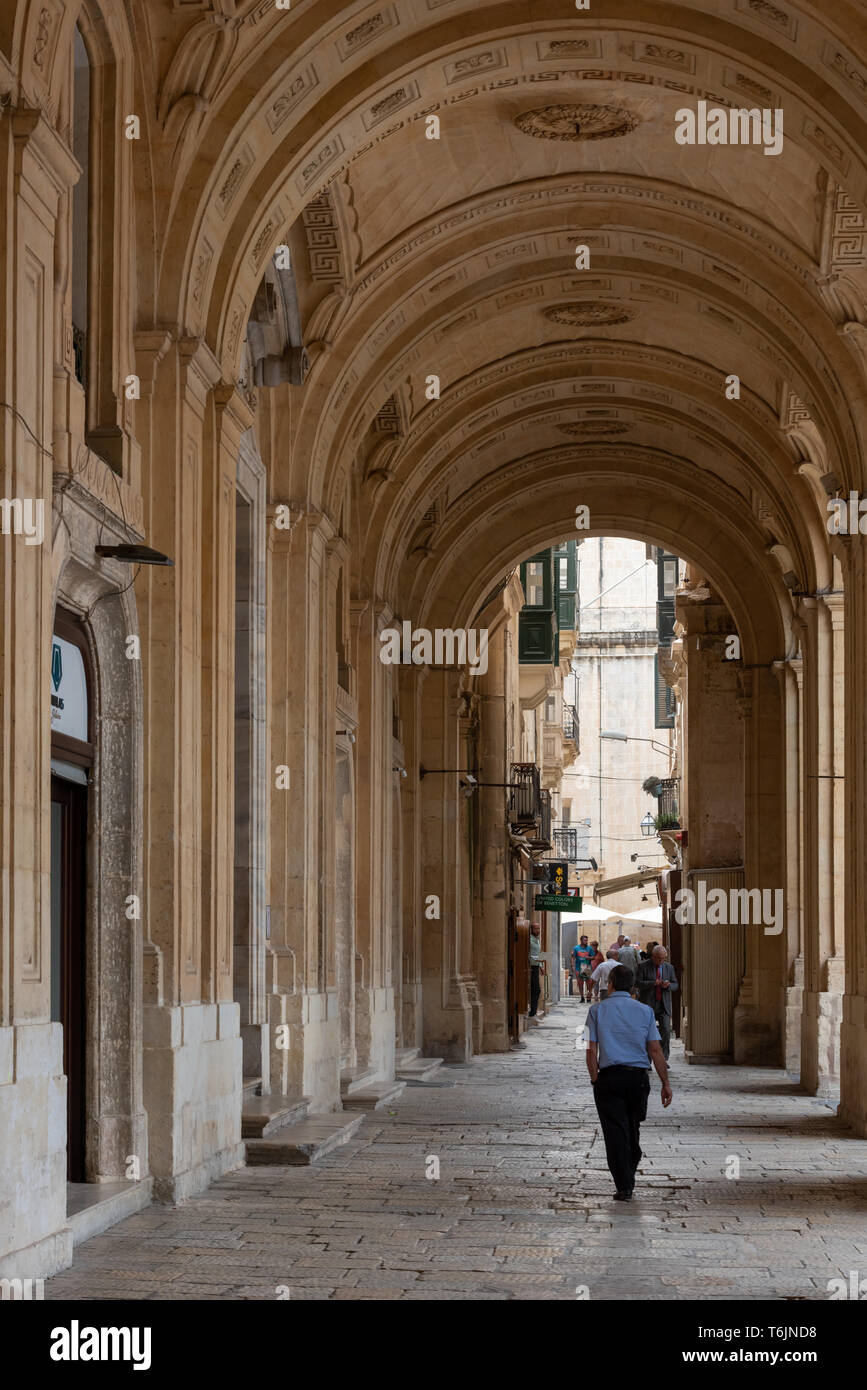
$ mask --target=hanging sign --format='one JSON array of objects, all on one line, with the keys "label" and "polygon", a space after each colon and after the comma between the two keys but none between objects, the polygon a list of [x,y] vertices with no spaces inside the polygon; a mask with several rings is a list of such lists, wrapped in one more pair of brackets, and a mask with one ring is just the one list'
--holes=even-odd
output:
[{"label": "hanging sign", "polygon": [[51,728],[53,732],[60,733],[84,742],[88,742],[88,703],[87,684],[83,656],[80,649],[75,645],[54,634],[52,641],[50,684]]},{"label": "hanging sign", "polygon": [[536,894],[534,900],[534,905],[537,910],[574,913],[582,911],[582,899],[579,895],[565,894]]}]

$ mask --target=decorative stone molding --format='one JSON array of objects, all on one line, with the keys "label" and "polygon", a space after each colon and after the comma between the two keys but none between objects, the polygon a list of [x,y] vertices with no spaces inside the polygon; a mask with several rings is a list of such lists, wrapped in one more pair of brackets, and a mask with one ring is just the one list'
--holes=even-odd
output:
[{"label": "decorative stone molding", "polygon": [[630,429],[629,425],[615,421],[602,420],[597,422],[587,421],[558,425],[560,432],[575,438],[589,438],[620,435],[625,433]]},{"label": "decorative stone molding", "polygon": [[341,261],[340,238],[336,212],[330,191],[324,190],[303,209],[302,218],[306,238],[311,279],[320,283],[342,283],[344,279]]},{"label": "decorative stone molding", "polygon": [[639,117],[624,106],[583,104],[553,105],[522,113],[514,118],[514,123],[519,130],[534,137],[561,141],[588,141],[620,137],[631,133],[640,124]]},{"label": "decorative stone molding", "polygon": [[603,301],[587,301],[585,302],[566,303],[547,308],[544,312],[547,319],[552,322],[572,327],[614,326],[628,322],[634,318],[636,311],[630,307]]}]

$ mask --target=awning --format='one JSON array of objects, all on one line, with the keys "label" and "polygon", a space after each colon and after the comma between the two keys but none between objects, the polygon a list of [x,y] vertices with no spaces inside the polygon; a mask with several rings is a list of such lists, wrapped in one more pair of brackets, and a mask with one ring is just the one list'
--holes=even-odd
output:
[{"label": "awning", "polygon": [[616,878],[601,881],[594,885],[593,892],[594,903],[601,897],[620,892],[658,880],[661,870],[656,869],[633,873]]}]

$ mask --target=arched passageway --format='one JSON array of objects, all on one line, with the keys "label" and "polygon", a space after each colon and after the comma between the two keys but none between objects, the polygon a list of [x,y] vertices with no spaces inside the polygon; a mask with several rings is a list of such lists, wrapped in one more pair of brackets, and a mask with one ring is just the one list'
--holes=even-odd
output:
[{"label": "arched passageway", "polygon": [[[60,1095],[64,1076],[51,1006],[51,743],[47,718],[53,592],[64,593],[64,536],[82,537],[86,593],[64,595],[78,619],[105,589],[106,670],[126,693],[93,735],[98,766],[120,738],[130,797],[93,830],[116,854],[101,931],[123,933],[124,1075],[88,1080],[91,1116],[122,1097],[116,1132],[88,1143],[87,1182],[126,1178],[136,1200],[187,1198],[297,1121],[329,1136],[353,1096],[381,1100],[397,1077],[508,1046],[517,1006],[509,953],[518,914],[507,789],[521,756],[520,562],[569,540],[620,535],[660,547],[688,563],[669,678],[680,694],[686,875],[739,867],[743,886],[785,894],[784,930],[746,930],[735,951],[693,959],[696,1056],[724,1046],[698,1027],[718,968],[733,985],[720,1026],[734,1064],[787,1066],[811,1096],[839,1096],[842,1121],[867,1135],[866,570],[859,529],[830,525],[828,503],[865,490],[867,60],[856,6],[728,0],[721,7],[615,0],[591,15],[513,0],[376,5],[218,0],[200,5],[17,0],[0,17],[4,297],[2,619],[6,678],[0,685],[4,892],[0,1056],[32,1058],[0,1075],[14,1159],[2,1165],[18,1215],[0,1257],[40,1272],[68,1263],[73,1235],[63,1213],[65,1127],[26,1125],[31,1100]],[[384,636],[485,630],[486,669],[455,654],[383,661]],[[44,504],[44,545],[26,530],[29,504]],[[489,784],[465,797],[458,775],[475,767]]]}]

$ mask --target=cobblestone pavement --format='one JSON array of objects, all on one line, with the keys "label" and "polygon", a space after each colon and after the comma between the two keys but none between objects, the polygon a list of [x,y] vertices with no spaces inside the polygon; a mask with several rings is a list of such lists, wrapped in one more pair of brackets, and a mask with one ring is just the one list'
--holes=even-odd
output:
[{"label": "cobblestone pavement", "polygon": [[[632,1205],[615,1203],[584,1060],[575,1035],[587,1009],[568,999],[529,1035],[526,1050],[441,1068],[434,1083],[410,1085],[390,1109],[369,1115],[355,1140],[311,1168],[251,1168],[232,1172],[177,1209],[155,1205],[78,1247],[73,1266],[46,1283],[46,1299],[275,1299],[280,1285],[291,1299],[397,1299],[424,1300],[575,1299],[584,1285],[591,1299],[828,1299],[827,1280],[867,1268],[867,1142],[850,1136],[826,1104],[801,1094],[783,1071],[687,1066],[678,1043],[673,1046],[673,1105],[663,1113],[656,1077],[641,1141],[645,1152]],[[439,1181],[425,1178],[430,1155],[440,1160]],[[733,1156],[740,1160],[740,1177],[725,1176]]]}]

